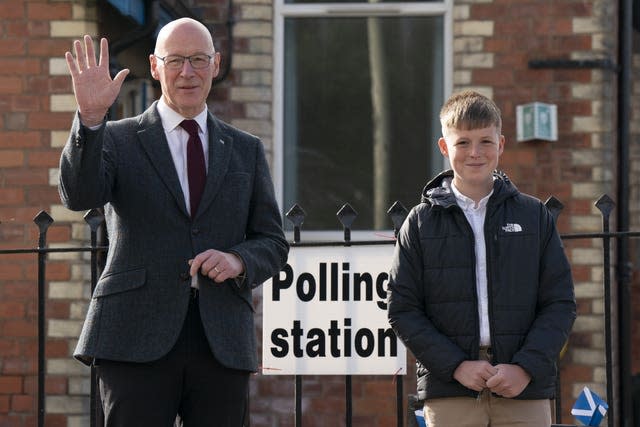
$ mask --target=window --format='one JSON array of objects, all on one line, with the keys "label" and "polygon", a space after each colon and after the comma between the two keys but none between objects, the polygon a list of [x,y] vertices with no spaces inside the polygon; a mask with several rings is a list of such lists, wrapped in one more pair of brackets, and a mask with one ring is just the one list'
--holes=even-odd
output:
[{"label": "window", "polygon": [[443,161],[435,143],[441,132],[437,115],[448,89],[449,64],[445,41],[449,29],[447,7],[444,2],[320,3],[316,0],[289,1],[276,5],[276,84],[274,113],[276,118],[276,185],[281,192],[282,207],[287,210],[296,202],[306,211],[305,230],[334,230],[340,227],[334,215],[344,203],[350,203],[358,213],[353,230],[378,230],[392,228],[386,211],[396,199],[409,208],[419,202],[421,190],[429,177],[442,168]]}]

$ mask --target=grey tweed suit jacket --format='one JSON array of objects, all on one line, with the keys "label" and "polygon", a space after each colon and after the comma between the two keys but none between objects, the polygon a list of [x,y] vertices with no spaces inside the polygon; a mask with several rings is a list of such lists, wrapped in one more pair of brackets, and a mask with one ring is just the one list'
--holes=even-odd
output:
[{"label": "grey tweed suit jacket", "polygon": [[77,210],[104,207],[110,245],[105,268],[94,291],[74,356],[85,363],[98,359],[140,362],[157,360],[167,353],[177,340],[188,308],[190,293],[189,258],[209,248],[238,254],[245,266],[246,278],[239,286],[233,279],[219,285],[200,275],[200,313],[207,337],[214,355],[226,367],[256,372],[258,367],[252,289],[279,272],[286,261],[289,247],[282,230],[281,218],[262,145],[258,138],[234,128],[208,114],[209,158],[207,181],[198,211],[193,220],[189,215],[155,103],[140,116],[108,122],[95,132],[81,125],[77,113],[73,122],[69,139],[61,154],[59,190],[62,202],[68,209]]}]

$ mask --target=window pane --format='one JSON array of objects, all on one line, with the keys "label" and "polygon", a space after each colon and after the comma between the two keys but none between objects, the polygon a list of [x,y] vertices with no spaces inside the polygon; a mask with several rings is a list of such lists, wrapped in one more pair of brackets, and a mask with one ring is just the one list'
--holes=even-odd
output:
[{"label": "window pane", "polygon": [[423,17],[321,18],[289,18],[285,19],[284,180],[284,210],[297,203],[308,213],[303,229],[312,230],[340,229],[335,214],[344,203],[349,202],[358,213],[353,229],[390,229],[391,223],[385,212],[395,200],[399,200],[408,208],[419,202],[420,191],[427,180],[443,163],[435,142],[440,133],[437,115],[443,99],[442,67],[443,59],[443,17]]}]

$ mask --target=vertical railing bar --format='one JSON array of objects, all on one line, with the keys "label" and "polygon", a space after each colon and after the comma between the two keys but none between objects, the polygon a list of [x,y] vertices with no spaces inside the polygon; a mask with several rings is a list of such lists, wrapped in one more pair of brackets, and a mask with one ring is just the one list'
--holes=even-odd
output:
[{"label": "vertical railing bar", "polygon": [[[609,267],[610,269],[610,237],[603,237],[603,247],[604,251],[603,258],[604,267],[605,303],[605,328],[606,368],[607,386],[606,384],[607,401],[613,403],[613,384],[612,361],[612,332],[611,313],[611,281]],[[610,405],[608,412],[608,427],[614,427],[614,422],[615,412],[614,405]],[[604,233],[609,231],[608,217],[607,219],[606,228],[603,229]]]},{"label": "vertical railing bar", "polygon": [[[90,388],[90,427],[96,427],[98,415],[97,403],[98,395],[97,391],[98,387],[98,379],[95,364],[92,362],[90,369],[90,379],[91,383]],[[91,298],[97,283],[97,253],[96,249],[97,245],[97,230],[93,228],[90,223],[91,230],[90,235],[90,241],[91,253],[90,257],[91,281]]]},{"label": "vertical railing bar", "polygon": [[352,427],[352,405],[353,407],[352,398],[352,375],[346,375],[345,378],[345,421],[346,427]]},{"label": "vertical railing bar", "polygon": [[46,268],[46,262],[47,254],[46,250],[47,232],[48,228],[53,221],[49,214],[44,211],[40,211],[33,220],[39,226],[38,255],[38,322],[37,326],[38,330],[38,397],[37,401],[38,411],[38,427],[44,427],[45,421],[45,367],[46,335],[45,320],[46,312],[45,308]]},{"label": "vertical railing bar", "polygon": [[[38,427],[44,427],[45,409],[45,346],[46,342],[45,329],[45,286],[46,264],[46,252],[39,250],[38,257]],[[40,230],[38,249],[43,249],[46,245],[46,231]]]},{"label": "vertical railing bar", "polygon": [[[353,408],[352,395],[352,375],[345,375],[345,419],[346,427],[352,427],[352,412]],[[351,236],[351,231],[349,226],[345,225],[344,230],[344,236],[345,246],[350,246]]]},{"label": "vertical railing bar", "polygon": [[401,373],[399,373],[395,376],[396,382],[396,397],[397,419],[397,427],[403,427],[404,423],[403,420],[403,410],[404,412],[403,403],[403,377]]},{"label": "vertical railing bar", "polygon": [[[45,379],[45,347],[46,343],[45,328],[45,287],[46,265],[45,260],[47,256],[45,252],[38,252],[38,427],[44,427],[45,407],[45,389],[44,385]],[[41,231],[38,241],[38,249],[43,249],[46,244],[46,232]]]},{"label": "vertical railing bar", "polygon": [[301,375],[295,375],[295,427],[302,427],[302,406],[301,402],[302,386],[302,379]]},{"label": "vertical railing bar", "polygon": [[[561,386],[560,381],[561,383],[560,369],[558,368],[556,375],[556,380],[555,395],[556,393],[555,402],[555,423],[562,424],[562,405],[561,390]],[[560,362],[560,358],[558,358],[556,363],[557,363],[559,367]]]},{"label": "vertical railing bar", "polygon": [[[104,217],[98,209],[91,209],[85,214],[84,219],[90,227],[90,261],[91,279],[90,284],[91,293],[90,298],[92,298],[98,279],[98,250],[99,252],[97,232],[100,226],[104,221]],[[101,416],[101,408],[98,404],[98,378],[95,363],[92,363],[90,369],[90,427],[102,427],[104,423]]]},{"label": "vertical railing bar", "polygon": [[[301,375],[297,374],[295,376],[295,427],[302,427],[302,379]],[[299,243],[301,238],[300,227],[297,223],[294,227],[294,242]]]},{"label": "vertical railing bar", "polygon": [[[344,246],[351,246],[351,225],[357,214],[353,208],[347,203],[339,210],[337,215],[343,225],[344,233]],[[345,423],[346,427],[352,427],[352,414],[353,410],[352,391],[352,375],[345,375]]]},{"label": "vertical railing bar", "polygon": [[[294,232],[293,243],[300,243],[301,239],[301,226],[304,221],[306,214],[302,208],[297,204],[294,205],[285,215],[292,223],[294,227]],[[294,394],[295,402],[295,427],[302,427],[302,376],[297,374],[294,376],[295,384]]]},{"label": "vertical railing bar", "polygon": [[[603,255],[604,277],[605,309],[605,340],[606,374],[607,382],[606,387],[607,401],[613,403],[613,385],[612,360],[612,335],[611,312],[611,289],[610,266],[610,238],[606,235],[603,239]],[[612,403],[608,410],[608,426],[613,427],[613,422],[615,414],[614,406]],[[603,215],[603,232],[609,233],[609,218]]]},{"label": "vertical railing bar", "polygon": [[611,288],[610,265],[610,228],[609,224],[610,220],[610,213],[614,205],[612,200],[608,196],[604,195],[595,204],[600,211],[602,216],[602,225],[603,235],[602,239],[603,249],[603,270],[605,317],[605,342],[606,388],[607,397],[606,401],[610,402],[607,415],[608,421],[608,427],[614,427],[615,409],[613,403],[613,384],[612,361],[612,335],[611,312]]},{"label": "vertical railing bar", "polygon": [[[555,398],[555,423],[562,424],[562,397],[560,369],[559,370],[560,362],[560,357],[558,357],[556,362],[558,367],[556,375]],[[553,196],[546,200],[544,204],[550,212],[556,225],[557,225],[558,218],[564,207],[560,200],[559,200]],[[569,344],[565,343],[565,347]]]},{"label": "vertical railing bar", "polygon": [[44,319],[45,315],[44,298],[44,274],[45,265],[43,259],[44,253],[39,253],[38,256],[38,427],[44,427],[45,405],[45,335],[45,324]]},{"label": "vertical railing bar", "polygon": [[[392,204],[387,213],[391,218],[393,226],[394,238],[397,239],[401,227],[408,214],[407,209],[403,206],[401,202],[397,201]],[[404,427],[404,410],[403,399],[404,395],[403,384],[403,375],[401,371],[395,374],[394,378],[396,382],[396,403],[397,423],[397,427]]]}]

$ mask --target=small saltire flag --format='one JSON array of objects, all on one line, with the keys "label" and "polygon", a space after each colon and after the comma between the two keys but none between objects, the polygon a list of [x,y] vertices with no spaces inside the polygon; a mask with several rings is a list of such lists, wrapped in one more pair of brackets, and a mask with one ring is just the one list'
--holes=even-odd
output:
[{"label": "small saltire flag", "polygon": [[581,423],[586,426],[599,426],[608,409],[607,403],[595,393],[591,391],[588,387],[584,387],[583,391],[578,397],[570,413]]},{"label": "small saltire flag", "polygon": [[419,427],[427,427],[427,425],[425,419],[423,410],[415,410],[414,413],[415,411],[416,420]]}]

